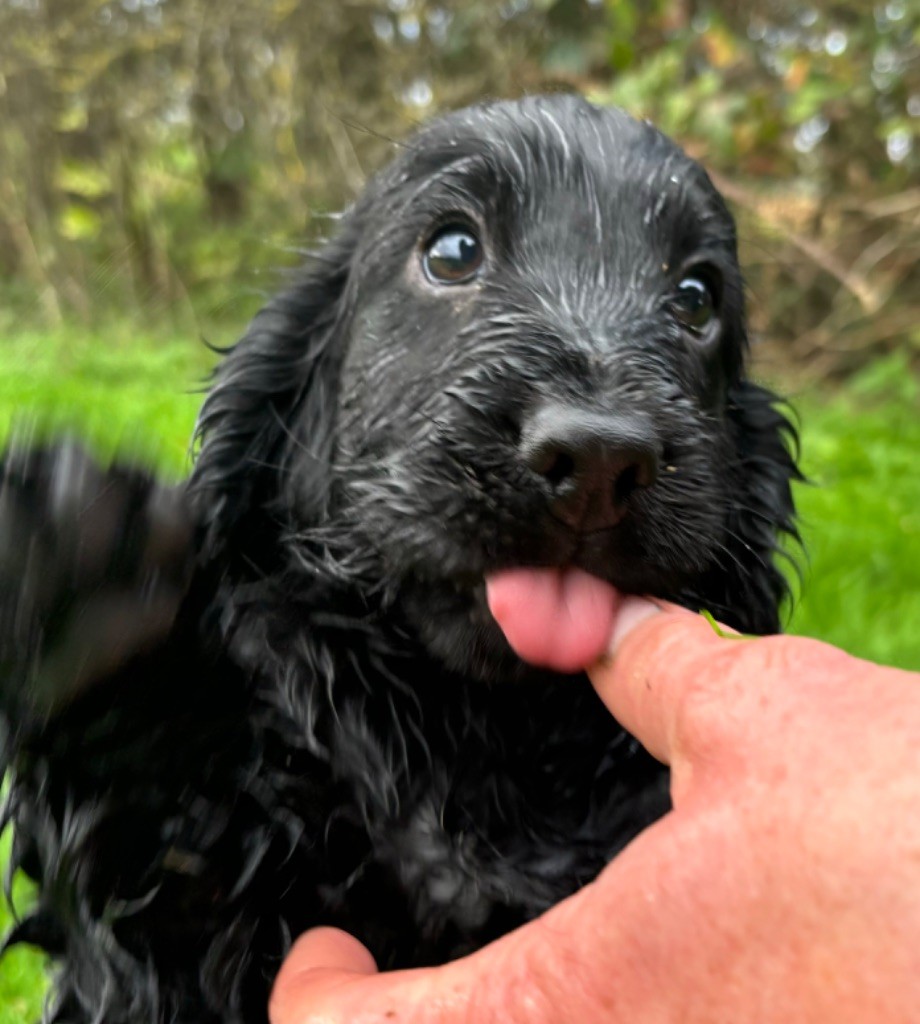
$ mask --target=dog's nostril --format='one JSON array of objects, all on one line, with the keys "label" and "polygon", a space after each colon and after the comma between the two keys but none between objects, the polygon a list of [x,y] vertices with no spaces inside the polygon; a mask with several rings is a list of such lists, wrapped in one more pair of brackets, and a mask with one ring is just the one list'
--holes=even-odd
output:
[{"label": "dog's nostril", "polygon": [[624,468],[616,478],[613,487],[614,504],[622,505],[630,496],[636,490],[640,487],[640,467],[634,463]]},{"label": "dog's nostril", "polygon": [[575,460],[566,452],[549,450],[540,457],[537,465],[533,466],[536,472],[547,480],[554,489],[558,489],[561,484],[574,475],[576,468]]}]

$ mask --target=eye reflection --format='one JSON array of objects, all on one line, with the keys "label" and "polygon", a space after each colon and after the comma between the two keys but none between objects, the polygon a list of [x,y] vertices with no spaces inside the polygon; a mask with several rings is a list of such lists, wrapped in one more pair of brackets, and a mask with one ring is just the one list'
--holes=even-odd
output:
[{"label": "eye reflection", "polygon": [[434,283],[452,285],[466,283],[476,276],[483,262],[483,247],[477,235],[466,225],[450,224],[439,229],[425,245],[422,256],[422,264],[427,277]]},{"label": "eye reflection", "polygon": [[716,301],[713,288],[703,276],[689,275],[681,280],[670,302],[671,310],[679,321],[690,331],[695,334],[702,334],[713,320],[716,312]]}]

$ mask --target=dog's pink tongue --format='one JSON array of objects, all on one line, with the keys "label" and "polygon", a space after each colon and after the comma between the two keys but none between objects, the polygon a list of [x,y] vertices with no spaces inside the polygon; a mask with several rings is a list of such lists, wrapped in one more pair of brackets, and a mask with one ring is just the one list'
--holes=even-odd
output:
[{"label": "dog's pink tongue", "polygon": [[604,653],[610,640],[620,595],[611,585],[577,568],[562,569],[514,569],[499,572],[486,578],[487,601],[491,612],[512,648],[524,661],[563,672],[575,672],[591,664]]}]

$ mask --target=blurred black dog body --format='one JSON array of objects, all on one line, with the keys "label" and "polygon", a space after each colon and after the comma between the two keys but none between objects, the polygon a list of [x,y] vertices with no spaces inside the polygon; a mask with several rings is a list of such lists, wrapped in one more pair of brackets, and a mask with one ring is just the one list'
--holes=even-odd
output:
[{"label": "blurred black dog body", "polygon": [[199,419],[200,451],[188,483],[172,490],[132,466],[99,467],[73,445],[12,448],[6,456],[0,505],[0,656],[14,861],[38,881],[39,904],[11,938],[41,944],[60,959],[51,1020],[121,1022],[264,1022],[269,987],[293,936],[320,922],[347,928],[368,944],[383,967],[440,962],[472,950],[534,916],[590,880],[628,840],[667,809],[667,776],[604,711],[585,677],[532,666],[517,657],[488,610],[484,580],[517,567],[587,572],[623,590],[663,595],[749,632],[775,631],[784,579],[771,562],[780,533],[793,533],[787,422],[744,373],[746,338],[733,221],[705,173],[653,127],[570,96],[491,104],[452,114],[423,129],[371,184],[294,286],[267,306],[221,363]]}]

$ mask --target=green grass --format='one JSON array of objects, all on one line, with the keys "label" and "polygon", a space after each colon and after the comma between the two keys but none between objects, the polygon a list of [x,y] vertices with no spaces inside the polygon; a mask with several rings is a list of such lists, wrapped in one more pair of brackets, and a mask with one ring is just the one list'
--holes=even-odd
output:
[{"label": "green grass", "polygon": [[796,403],[802,420],[803,467],[811,483],[796,489],[807,558],[802,560],[803,582],[789,627],[790,631],[819,637],[862,657],[920,671],[920,472],[916,463],[920,452],[920,384],[897,358],[875,366],[850,383],[844,392],[827,402],[810,395]]},{"label": "green grass", "polygon": [[[39,1019],[44,992],[43,957],[37,952],[27,947],[15,947],[0,960],[0,1024],[23,1024]],[[20,905],[29,899],[29,886],[23,877],[16,877],[13,892],[14,904]],[[4,901],[0,898],[0,934],[5,934],[12,923],[12,916]],[[0,862],[5,863],[8,855],[8,836],[0,844]]]},{"label": "green grass", "polygon": [[41,333],[26,331],[4,340],[0,349],[0,437],[11,429],[56,434],[66,430],[88,440],[102,455],[126,449],[176,475],[188,466],[189,441],[207,372],[215,360],[204,343],[142,334],[127,326],[96,338],[73,330]]},{"label": "green grass", "polygon": [[[873,367],[832,399],[809,393],[796,400],[802,423],[803,466],[811,482],[796,489],[808,559],[802,559],[803,584],[790,621],[791,631],[820,637],[859,655],[908,668],[920,670],[920,477],[914,463],[920,450],[920,387],[896,359]],[[38,421],[43,431],[73,430],[103,451],[127,449],[175,474],[188,465],[188,441],[200,397],[195,393],[213,360],[202,344],[142,334],[127,328],[93,338],[79,332],[21,333],[5,340],[0,348],[0,437],[16,422],[25,427]],[[0,963],[0,1024],[22,1024],[39,1016],[43,987],[41,957],[27,950],[14,950]],[[9,924],[9,913],[0,900],[0,931]],[[27,887],[17,879],[17,900],[28,899]]]}]

